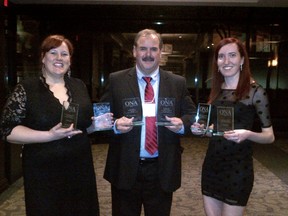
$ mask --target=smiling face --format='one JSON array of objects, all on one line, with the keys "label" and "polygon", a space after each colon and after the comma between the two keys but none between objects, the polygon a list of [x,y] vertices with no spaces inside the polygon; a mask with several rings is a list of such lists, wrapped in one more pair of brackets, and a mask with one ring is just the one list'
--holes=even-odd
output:
[{"label": "smiling face", "polygon": [[134,46],[133,53],[133,54],[136,59],[136,63],[139,68],[144,74],[148,75],[155,71],[158,67],[160,62],[161,54],[160,43],[159,38],[155,35],[152,34],[150,35],[141,36],[137,42],[137,46]]},{"label": "smiling face", "polygon": [[230,43],[226,45],[225,45],[219,50],[218,55],[217,62],[218,68],[221,73],[225,78],[234,77],[239,77],[240,71],[240,64],[241,66],[244,62],[244,58],[242,57],[241,56],[237,46],[235,43]]},{"label": "smiling face", "polygon": [[45,53],[44,57],[42,58],[42,62],[45,66],[45,71],[46,75],[50,76],[63,77],[68,70],[71,64],[70,59],[71,61],[71,58],[67,44],[63,41],[62,43],[59,47],[50,49],[49,51]]}]

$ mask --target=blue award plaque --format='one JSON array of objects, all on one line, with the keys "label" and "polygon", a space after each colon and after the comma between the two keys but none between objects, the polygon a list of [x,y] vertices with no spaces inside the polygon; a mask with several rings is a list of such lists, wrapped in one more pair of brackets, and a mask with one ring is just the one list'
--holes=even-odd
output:
[{"label": "blue award plaque", "polygon": [[113,125],[112,124],[109,113],[110,113],[110,103],[106,102],[102,102],[104,103],[93,103],[93,108],[95,123],[94,121],[95,125],[96,131],[108,130],[112,130]]}]

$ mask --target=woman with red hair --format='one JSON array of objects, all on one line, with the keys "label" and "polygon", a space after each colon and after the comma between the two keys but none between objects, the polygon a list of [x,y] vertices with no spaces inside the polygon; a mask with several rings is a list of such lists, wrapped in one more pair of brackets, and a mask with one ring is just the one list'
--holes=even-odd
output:
[{"label": "woman with red hair", "polygon": [[[99,208],[96,184],[90,140],[88,134],[95,131],[94,123],[92,123],[93,110],[91,102],[86,86],[80,79],[74,78],[70,75],[70,68],[73,51],[72,43],[62,35],[49,35],[41,44],[41,60],[42,66],[40,76],[26,79],[18,83],[5,104],[1,118],[0,133],[3,139],[8,142],[22,145],[23,173],[26,216],[99,216]],[[60,121],[64,102],[79,105],[77,123],[64,127]]]},{"label": "woman with red hair", "polygon": [[[268,98],[266,93],[262,86],[256,83],[252,78],[249,65],[249,59],[244,45],[237,38],[224,38],[216,47],[214,58],[211,90],[208,103],[211,104],[211,131],[205,134],[210,137],[208,149],[203,164],[201,186],[204,202],[205,213],[209,216],[239,216],[243,215],[253,186],[254,177],[252,151],[252,142],[264,144],[274,142],[274,134],[271,122]],[[222,136],[217,135],[217,106],[226,107],[232,107],[234,116],[234,126],[233,130],[224,131]],[[253,126],[255,118],[257,115],[261,123],[261,132],[253,131]],[[199,128],[201,124],[195,123],[191,126],[192,134],[201,134],[194,128]]]}]

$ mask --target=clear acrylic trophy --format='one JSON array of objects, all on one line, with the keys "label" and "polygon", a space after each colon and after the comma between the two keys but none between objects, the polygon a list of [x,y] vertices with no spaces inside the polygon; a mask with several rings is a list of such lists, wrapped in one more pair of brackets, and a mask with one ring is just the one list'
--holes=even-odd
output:
[{"label": "clear acrylic trophy", "polygon": [[125,117],[130,118],[134,117],[132,124],[134,126],[139,126],[144,125],[144,122],[142,120],[142,114],[141,112],[142,108],[141,99],[138,97],[134,97],[136,98],[126,98],[122,100],[122,104],[124,115]]},{"label": "clear acrylic trophy", "polygon": [[232,107],[217,106],[217,128],[216,132],[213,132],[213,136],[223,136],[224,132],[227,131],[234,130],[234,108]]},{"label": "clear acrylic trophy", "polygon": [[170,98],[166,97],[160,98],[162,97],[158,98],[158,110],[156,126],[170,126],[174,125],[169,122],[171,121],[167,121],[165,117],[167,116],[170,117],[174,117],[175,115],[175,98]]},{"label": "clear acrylic trophy", "polygon": [[62,126],[63,128],[67,128],[71,126],[72,123],[74,125],[74,129],[78,128],[77,127],[78,114],[79,108],[79,104],[73,103],[67,102],[69,101],[64,101],[63,103],[61,116],[61,120]]},{"label": "clear acrylic trophy", "polygon": [[197,113],[195,119],[196,123],[198,123],[200,124],[200,128],[192,128],[192,132],[200,132],[204,134],[209,131],[210,116],[211,112],[211,104],[204,103],[200,103],[198,104]]}]

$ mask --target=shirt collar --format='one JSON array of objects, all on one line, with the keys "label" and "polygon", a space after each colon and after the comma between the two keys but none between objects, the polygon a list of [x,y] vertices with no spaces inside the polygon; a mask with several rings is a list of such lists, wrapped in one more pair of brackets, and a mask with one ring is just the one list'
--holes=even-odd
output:
[{"label": "shirt collar", "polygon": [[[154,72],[149,75],[149,77],[153,78],[151,79],[153,80],[157,80],[159,76],[159,66]],[[140,80],[144,77],[147,77],[147,75],[146,75],[140,71],[140,70],[136,64],[136,71],[138,80]]]}]

